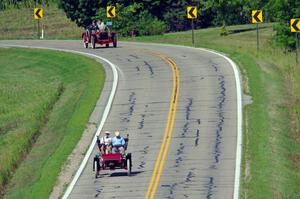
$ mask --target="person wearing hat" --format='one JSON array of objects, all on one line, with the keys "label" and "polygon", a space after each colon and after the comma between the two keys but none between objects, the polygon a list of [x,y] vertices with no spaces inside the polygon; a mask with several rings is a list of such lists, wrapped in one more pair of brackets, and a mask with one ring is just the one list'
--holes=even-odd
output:
[{"label": "person wearing hat", "polygon": [[103,132],[106,134],[102,137],[101,136],[100,143],[101,147],[100,150],[101,148],[101,153],[103,154],[107,153],[111,153],[111,149],[112,139],[110,136],[110,132],[108,131]]},{"label": "person wearing hat", "polygon": [[120,132],[118,131],[115,132],[115,137],[112,138],[112,153],[115,153],[119,151],[122,154],[124,154],[124,148],[125,142],[124,138],[120,136]]}]

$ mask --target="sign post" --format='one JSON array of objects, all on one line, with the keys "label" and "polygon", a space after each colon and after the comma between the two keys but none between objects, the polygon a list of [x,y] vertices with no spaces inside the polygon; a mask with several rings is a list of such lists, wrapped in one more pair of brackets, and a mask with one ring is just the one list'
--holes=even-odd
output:
[{"label": "sign post", "polygon": [[300,32],[300,18],[296,18],[298,19],[292,19],[290,20],[290,24],[291,32],[295,32],[296,46],[296,64],[298,64],[298,50],[299,46],[298,41],[298,32]]},{"label": "sign post", "polygon": [[194,46],[194,19],[191,20],[192,30],[192,42]]},{"label": "sign post", "polygon": [[38,20],[37,34],[38,40],[40,37],[40,19],[43,18],[43,8],[34,8],[34,19],[37,20]]},{"label": "sign post", "polygon": [[296,34],[296,64],[298,64],[298,47],[299,49],[298,45],[299,47],[298,40],[298,32],[296,32],[295,36]]},{"label": "sign post", "polygon": [[112,26],[112,21],[114,20],[112,20],[115,16],[116,18],[116,7],[114,6],[107,6],[106,10],[106,14],[107,18],[111,18],[111,21],[110,22]]},{"label": "sign post", "polygon": [[198,18],[197,17],[197,7],[195,6],[188,6],[187,9],[187,18],[190,19],[191,19],[192,33],[192,44],[195,45],[194,38],[194,19]]},{"label": "sign post", "polygon": [[259,50],[259,28],[258,24],[261,23],[263,23],[263,11],[261,10],[252,10],[252,23],[255,24],[256,24],[257,40],[257,53]]}]

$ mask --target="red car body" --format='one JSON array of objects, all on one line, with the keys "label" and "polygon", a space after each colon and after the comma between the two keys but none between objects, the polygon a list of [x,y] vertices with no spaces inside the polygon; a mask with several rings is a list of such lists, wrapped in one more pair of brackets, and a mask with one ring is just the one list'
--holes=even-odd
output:
[{"label": "red car body", "polygon": [[92,48],[96,48],[96,44],[103,45],[107,46],[108,48],[111,43],[113,46],[113,47],[117,47],[117,34],[116,32],[112,32],[108,33],[109,32],[91,31],[90,39],[89,36],[87,35],[89,35],[87,31],[82,34],[83,43],[85,48],[88,48],[88,44],[90,43]]},{"label": "red car body", "polygon": [[[129,177],[131,174],[132,162],[132,158],[131,153],[127,153],[122,155],[121,153],[108,153],[106,154],[97,154],[94,158],[93,170],[96,171],[95,178],[96,178],[100,175],[100,171],[103,170],[108,170],[123,169],[127,170],[127,173]],[[128,137],[123,139],[125,139],[125,147],[124,145],[125,150],[127,149],[128,141]],[[98,139],[97,138],[97,142],[99,150],[99,152],[101,147],[100,143],[100,140]]]}]

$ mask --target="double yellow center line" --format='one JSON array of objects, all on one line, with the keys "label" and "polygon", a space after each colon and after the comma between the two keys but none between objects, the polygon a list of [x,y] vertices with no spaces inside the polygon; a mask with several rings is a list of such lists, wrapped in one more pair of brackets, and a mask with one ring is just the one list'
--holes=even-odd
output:
[{"label": "double yellow center line", "polygon": [[147,192],[145,196],[145,199],[153,199],[163,170],[166,157],[169,147],[173,129],[176,113],[179,94],[180,84],[180,76],[177,64],[172,60],[164,55],[155,52],[149,51],[143,51],[145,52],[159,57],[165,61],[171,68],[172,69],[173,81],[172,93],[170,103],[167,123],[165,128],[164,135],[158,156],[157,155],[156,163],[154,169],[149,186],[148,187]]}]

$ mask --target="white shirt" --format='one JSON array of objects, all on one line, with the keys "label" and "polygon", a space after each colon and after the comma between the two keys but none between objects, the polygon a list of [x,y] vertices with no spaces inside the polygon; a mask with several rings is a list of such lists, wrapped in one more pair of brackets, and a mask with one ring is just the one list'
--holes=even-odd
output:
[{"label": "white shirt", "polygon": [[103,136],[105,137],[101,137],[100,142],[100,144],[108,145],[112,143],[112,138],[110,137]]},{"label": "white shirt", "polygon": [[101,30],[99,31],[104,31],[106,26],[105,26],[104,22],[99,23],[101,24],[98,23],[98,28]]}]

